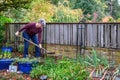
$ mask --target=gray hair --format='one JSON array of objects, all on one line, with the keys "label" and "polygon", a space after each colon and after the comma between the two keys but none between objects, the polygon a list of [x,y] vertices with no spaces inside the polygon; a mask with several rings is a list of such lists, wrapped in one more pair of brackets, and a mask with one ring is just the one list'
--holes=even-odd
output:
[{"label": "gray hair", "polygon": [[46,22],[44,18],[42,18],[37,22],[40,23],[45,27],[46,26]]}]

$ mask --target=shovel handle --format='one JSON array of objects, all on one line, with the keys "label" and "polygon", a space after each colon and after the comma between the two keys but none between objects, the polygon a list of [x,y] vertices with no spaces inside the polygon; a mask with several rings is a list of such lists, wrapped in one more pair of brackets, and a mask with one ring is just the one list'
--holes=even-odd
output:
[{"label": "shovel handle", "polygon": [[40,46],[31,41],[25,38],[20,35],[17,35],[21,38],[22,38],[27,41],[36,46],[40,48],[41,49],[42,49],[46,52],[48,52],[46,49],[42,48],[39,47]]}]

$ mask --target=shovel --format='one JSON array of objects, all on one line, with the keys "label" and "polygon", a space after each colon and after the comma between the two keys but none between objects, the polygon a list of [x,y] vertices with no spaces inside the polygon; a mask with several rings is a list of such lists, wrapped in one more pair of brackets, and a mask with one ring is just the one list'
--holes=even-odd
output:
[{"label": "shovel", "polygon": [[45,54],[55,54],[55,52],[49,52],[44,48],[40,48],[39,45],[38,45],[31,41],[25,38],[20,35],[18,35],[19,37],[25,40],[38,47],[43,50],[42,53]]}]

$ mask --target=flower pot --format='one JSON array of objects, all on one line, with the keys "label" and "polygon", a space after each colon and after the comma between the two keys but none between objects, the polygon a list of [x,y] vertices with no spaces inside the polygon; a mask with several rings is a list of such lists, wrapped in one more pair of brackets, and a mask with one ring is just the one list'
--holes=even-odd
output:
[{"label": "flower pot", "polygon": [[0,70],[5,69],[9,69],[9,65],[11,65],[13,61],[13,59],[0,59]]},{"label": "flower pot", "polygon": [[[32,69],[35,65],[33,64],[38,64],[38,62],[18,62],[18,70],[22,72],[22,73],[29,74]],[[33,67],[33,65],[34,65],[34,66]]]},{"label": "flower pot", "polygon": [[32,63],[26,62],[27,63],[23,63],[19,62],[18,65],[18,70],[24,73],[29,74],[32,69]]}]

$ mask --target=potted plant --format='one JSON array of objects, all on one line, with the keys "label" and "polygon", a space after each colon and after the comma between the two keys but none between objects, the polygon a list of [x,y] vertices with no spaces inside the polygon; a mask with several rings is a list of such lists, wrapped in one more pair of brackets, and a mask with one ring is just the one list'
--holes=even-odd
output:
[{"label": "potted plant", "polygon": [[0,65],[0,70],[5,69],[9,69],[9,65],[11,65],[14,60],[15,59],[10,58],[12,57],[12,53],[8,50],[8,51],[1,52],[0,55],[0,63],[1,67]]},{"label": "potted plant", "polygon": [[5,46],[2,47],[2,52],[8,51],[11,52],[13,51],[13,49],[9,44],[9,42],[6,42]]}]

